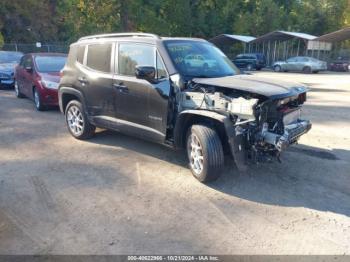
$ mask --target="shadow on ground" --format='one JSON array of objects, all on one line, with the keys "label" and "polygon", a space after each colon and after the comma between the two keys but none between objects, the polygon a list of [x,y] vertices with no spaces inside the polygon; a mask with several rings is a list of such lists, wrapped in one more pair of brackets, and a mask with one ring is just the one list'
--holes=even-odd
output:
[{"label": "shadow on ground", "polygon": [[[313,147],[298,145],[290,148],[285,154],[282,165],[276,162],[249,166],[249,171],[245,174],[239,174],[239,173],[230,157],[226,157],[225,171],[221,177],[216,181],[209,183],[208,186],[225,194],[260,203],[272,205],[302,207],[323,211],[329,211],[350,216],[350,210],[349,206],[350,198],[350,190],[349,186],[346,182],[350,173],[350,167],[346,159],[350,159],[350,152],[346,150],[333,150],[331,151]],[[187,161],[185,152],[181,151],[174,151],[165,147],[133,138],[117,133],[109,131],[101,131],[93,139],[89,140],[91,143],[102,144],[114,147],[121,147],[125,149],[148,155],[158,159],[164,160],[183,167],[187,167]]]}]

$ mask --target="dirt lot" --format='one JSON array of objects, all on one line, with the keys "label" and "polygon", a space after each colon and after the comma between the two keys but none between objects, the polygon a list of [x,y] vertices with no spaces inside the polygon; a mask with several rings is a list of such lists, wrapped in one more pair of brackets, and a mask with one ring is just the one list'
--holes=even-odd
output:
[{"label": "dirt lot", "polygon": [[217,254],[350,254],[350,74],[325,74],[311,75],[262,72],[258,75],[302,82],[311,85],[311,90],[304,112],[313,122],[313,129],[301,139],[300,144],[292,148],[282,156],[282,164],[276,163],[253,166],[246,175],[239,175],[231,160],[227,161],[225,174],[217,181],[208,185],[201,184],[194,179],[186,167],[186,159],[183,152],[174,152],[167,148],[111,132],[101,131],[90,141],[77,141],[68,134],[63,117],[58,111],[36,112],[32,101],[15,98],[13,91],[0,90],[0,254],[190,254],[208,253]]}]

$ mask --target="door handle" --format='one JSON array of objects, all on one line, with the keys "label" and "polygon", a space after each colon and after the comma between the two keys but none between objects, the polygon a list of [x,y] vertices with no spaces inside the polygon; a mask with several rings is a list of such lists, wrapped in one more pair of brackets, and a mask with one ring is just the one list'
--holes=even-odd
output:
[{"label": "door handle", "polygon": [[124,93],[129,93],[129,88],[122,83],[116,84],[118,83],[113,83],[113,85],[119,92]]},{"label": "door handle", "polygon": [[78,81],[82,84],[87,84],[88,82],[88,80],[84,77],[78,77]]}]

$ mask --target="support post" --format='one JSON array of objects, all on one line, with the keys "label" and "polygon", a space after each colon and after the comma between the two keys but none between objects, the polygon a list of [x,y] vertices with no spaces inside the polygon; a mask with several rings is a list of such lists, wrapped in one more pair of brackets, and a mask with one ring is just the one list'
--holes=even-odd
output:
[{"label": "support post", "polygon": [[297,53],[297,56],[299,56],[300,46],[300,39],[298,39]]},{"label": "support post", "polygon": [[273,59],[272,63],[274,63],[276,60],[276,41],[275,39],[274,48]]}]

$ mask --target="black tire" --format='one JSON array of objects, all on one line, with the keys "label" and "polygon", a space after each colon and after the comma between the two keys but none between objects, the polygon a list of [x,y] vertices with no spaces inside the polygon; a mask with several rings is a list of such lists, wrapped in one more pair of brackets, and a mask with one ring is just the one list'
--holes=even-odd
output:
[{"label": "black tire", "polygon": [[14,85],[15,93],[17,98],[24,98],[24,96],[21,92],[20,85],[19,87],[18,83],[16,79]]},{"label": "black tire", "polygon": [[[186,148],[189,161],[189,166],[191,171],[195,178],[202,182],[207,182],[215,180],[219,177],[223,168],[224,164],[224,156],[223,149],[220,138],[215,130],[211,127],[199,124],[197,124],[190,127],[187,133]],[[196,171],[194,161],[192,155],[195,154],[192,147],[193,138],[198,142],[200,147],[201,147],[200,151],[202,155],[202,168]]]},{"label": "black tire", "polygon": [[261,67],[257,67],[256,69],[257,71],[261,71],[262,68]]},{"label": "black tire", "polygon": [[36,88],[33,88],[33,94],[34,102],[35,106],[38,111],[42,111],[46,110],[46,107],[43,105],[42,100],[40,93],[41,92],[38,92]]},{"label": "black tire", "polygon": [[312,71],[310,67],[309,66],[305,66],[302,71],[304,72],[302,73],[310,74]]},{"label": "black tire", "polygon": [[316,74],[320,71],[314,71],[311,73]]},{"label": "black tire", "polygon": [[[66,107],[65,114],[65,118],[67,126],[68,129],[72,136],[77,139],[82,140],[88,139],[94,136],[96,127],[89,122],[85,111],[82,105],[79,101],[75,100],[71,100]],[[80,122],[79,129],[77,124],[76,124],[74,129],[74,124],[73,122],[77,123]],[[76,108],[80,112],[75,114],[73,113]],[[73,114],[74,116],[74,122],[73,119],[69,119]],[[77,129],[80,132],[76,132]],[[81,130],[80,128],[81,125]]]},{"label": "black tire", "polygon": [[281,72],[282,70],[281,66],[277,65],[275,66],[274,67],[274,71],[277,72]]}]

